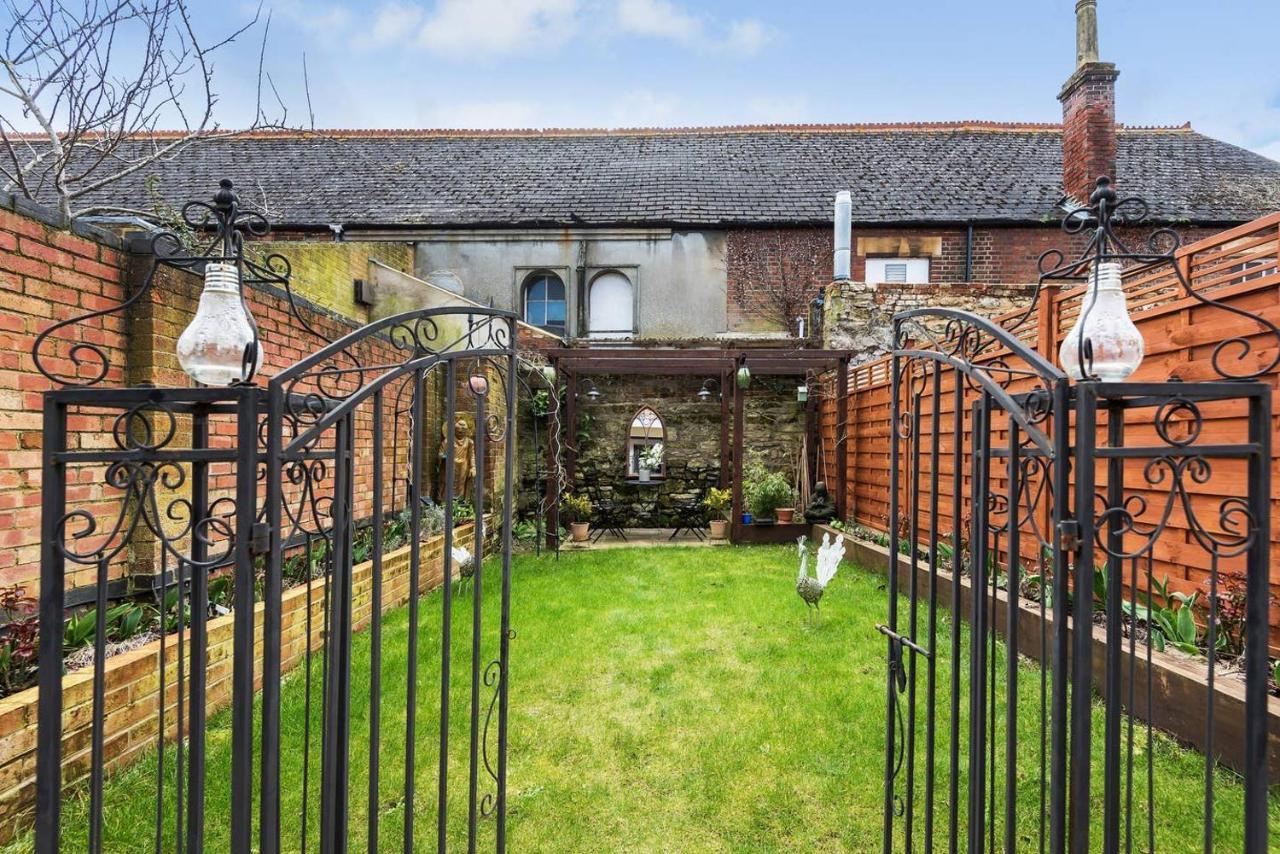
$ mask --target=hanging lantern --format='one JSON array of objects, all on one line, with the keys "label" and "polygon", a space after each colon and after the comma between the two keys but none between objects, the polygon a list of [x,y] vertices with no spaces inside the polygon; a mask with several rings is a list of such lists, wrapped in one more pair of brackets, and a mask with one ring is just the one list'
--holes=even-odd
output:
[{"label": "hanging lantern", "polygon": [[472,375],[468,381],[468,386],[471,393],[477,397],[481,397],[487,394],[489,386],[487,378],[482,375]]},{"label": "hanging lantern", "polygon": [[[205,266],[204,284],[195,317],[178,338],[176,349],[179,364],[185,372],[198,382],[210,386],[227,386],[247,379],[261,366],[262,350],[257,344],[256,327],[241,298],[239,269],[234,263],[207,262]],[[251,346],[256,352],[252,362],[246,357]]]},{"label": "hanging lantern", "polygon": [[736,384],[739,389],[745,390],[749,388],[752,378],[751,373],[747,365],[744,362],[738,369],[736,373]]},{"label": "hanging lantern", "polygon": [[1144,353],[1144,340],[1128,314],[1123,290],[1120,263],[1108,261],[1095,265],[1082,301],[1079,318],[1060,346],[1059,361],[1064,371],[1075,381],[1096,379],[1105,382],[1119,382],[1128,378],[1141,363]]},{"label": "hanging lantern", "polygon": [[807,384],[802,384],[797,386],[796,393],[798,403],[807,403],[809,391]]}]

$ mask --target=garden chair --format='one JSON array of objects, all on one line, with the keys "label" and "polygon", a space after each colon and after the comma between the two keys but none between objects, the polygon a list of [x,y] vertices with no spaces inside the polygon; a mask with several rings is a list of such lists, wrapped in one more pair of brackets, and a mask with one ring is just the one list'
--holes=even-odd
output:
[{"label": "garden chair", "polygon": [[608,533],[614,534],[623,541],[628,541],[624,530],[625,512],[613,499],[605,497],[598,487],[585,485],[584,489],[592,503],[593,515],[591,522],[592,535],[589,540],[594,543]]}]

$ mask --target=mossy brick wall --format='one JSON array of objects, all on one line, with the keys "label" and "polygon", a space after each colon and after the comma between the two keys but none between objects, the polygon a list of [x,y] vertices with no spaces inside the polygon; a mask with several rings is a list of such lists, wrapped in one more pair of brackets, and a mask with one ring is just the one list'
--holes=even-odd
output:
[{"label": "mossy brick wall", "polygon": [[[578,397],[579,437],[565,440],[578,442],[578,460],[574,483],[565,490],[596,494],[623,506],[630,526],[673,526],[680,518],[675,506],[694,496],[703,485],[719,481],[721,405],[714,395],[704,402],[696,396],[706,376],[591,376],[601,395],[594,403],[584,396]],[[746,460],[758,455],[769,468],[785,472],[794,484],[796,459],[805,432],[805,408],[795,400],[798,377],[755,377],[747,394],[744,411]],[[634,415],[644,406],[652,407],[664,420],[667,438],[665,449],[666,477],[659,486],[644,487],[627,484],[626,438]],[[524,411],[521,418],[520,466],[524,515],[536,512],[535,463],[545,460],[548,418],[537,420],[539,446],[533,445],[533,414]]]},{"label": "mossy brick wall", "polygon": [[[157,746],[162,661],[165,685],[164,713],[166,742],[176,738],[178,719],[178,637],[177,633],[108,659],[105,668],[104,716],[104,754],[107,772],[126,766]],[[35,792],[37,688],[31,688],[0,700],[0,844],[5,844],[32,824]],[[63,680],[63,728],[64,791],[83,789],[90,773],[93,667],[87,667],[67,674]],[[303,662],[308,649],[321,650],[324,644],[324,579],[286,590],[282,598],[281,645],[282,672],[287,673]],[[208,622],[208,666],[204,676],[209,716],[230,704],[234,615],[225,615]],[[383,557],[383,611],[406,603],[409,597],[409,547],[404,547]],[[353,622],[357,632],[368,625],[373,611],[371,561],[353,567]],[[436,589],[443,581],[443,535],[438,535],[421,543],[420,591]],[[261,688],[262,638],[262,604],[255,606],[255,686]],[[469,523],[455,528],[455,541],[475,551],[475,527]],[[487,549],[496,547],[496,529],[491,521],[486,531]],[[186,705],[191,673],[185,672],[182,693]],[[185,732],[190,732],[189,703],[183,723]],[[189,649],[189,636],[183,635],[184,649]],[[311,632],[307,633],[309,609]]]},{"label": "mossy brick wall", "polygon": [[[144,240],[124,241],[109,234],[65,222],[55,214],[5,195],[0,202],[0,325],[7,333],[0,357],[0,547],[0,585],[19,585],[32,597],[38,595],[40,521],[42,393],[55,385],[36,371],[30,352],[37,335],[56,321],[117,305],[132,288],[140,287],[153,265]],[[195,312],[202,282],[195,274],[161,266],[149,294],[124,313],[112,314],[63,331],[46,343],[47,365],[61,373],[84,376],[95,367],[92,358],[78,369],[69,359],[70,346],[81,341],[101,347],[113,364],[103,384],[187,387],[192,383],[176,363],[176,340]],[[359,327],[363,319],[342,316],[310,301],[309,293],[351,289],[352,270],[376,256],[387,263],[412,260],[398,244],[264,244],[292,258],[299,247],[304,261],[296,264],[298,303],[304,318],[323,335],[334,339]],[[263,379],[317,350],[323,341],[299,327],[281,290],[265,286],[249,288],[246,296],[260,330],[264,356]],[[384,419],[385,480],[389,489],[397,478],[403,483],[408,457],[407,391],[393,384],[386,392]],[[101,521],[119,514],[119,493],[106,487],[103,466],[83,466],[68,472],[68,508],[85,510]],[[117,413],[82,408],[68,414],[69,449],[113,447],[112,424]],[[357,415],[357,519],[372,514],[371,413],[368,405]],[[111,579],[156,571],[157,549],[144,535],[108,569]],[[395,363],[403,356],[382,337],[362,344],[366,363]],[[68,563],[66,587],[85,589],[96,582],[93,567]],[[231,465],[211,466],[213,496],[230,493],[235,481]],[[211,424],[211,445],[224,447],[234,441],[234,422],[224,418]],[[439,431],[428,428],[424,457],[430,474],[434,473]],[[438,414],[443,383],[429,381],[427,411]],[[180,419],[171,447],[189,447],[190,425]],[[490,461],[502,460],[502,441],[488,445]],[[492,409],[501,414],[501,394],[491,396]],[[403,487],[394,500],[403,505]]]}]

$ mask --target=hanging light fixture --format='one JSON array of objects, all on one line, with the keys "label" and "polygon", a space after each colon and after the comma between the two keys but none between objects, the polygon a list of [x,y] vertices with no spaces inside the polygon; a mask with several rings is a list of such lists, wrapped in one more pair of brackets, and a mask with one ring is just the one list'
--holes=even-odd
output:
[{"label": "hanging light fixture", "polygon": [[1106,382],[1122,382],[1139,367],[1144,355],[1144,342],[1141,334],[1129,316],[1123,290],[1120,262],[1105,261],[1095,264],[1077,321],[1060,346],[1059,361],[1064,371],[1075,381],[1095,379]]},{"label": "hanging light fixture", "polygon": [[581,392],[593,403],[597,401],[602,395],[592,380],[588,378],[583,378],[580,388],[585,390]]},{"label": "hanging light fixture", "polygon": [[705,402],[710,399],[714,392],[719,398],[719,382],[713,378],[709,378],[702,383],[702,385],[696,394],[700,401]]},{"label": "hanging light fixture", "polygon": [[751,384],[752,376],[749,368],[744,361],[737,370],[735,377],[736,379],[736,384],[738,388],[744,390],[748,389]]},{"label": "hanging light fixture", "polygon": [[262,352],[257,343],[256,327],[242,299],[239,269],[236,264],[210,261],[205,264],[203,289],[195,316],[179,337],[176,348],[179,364],[185,372],[198,382],[210,386],[227,386],[249,379],[262,364]]},{"label": "hanging light fixture", "polygon": [[808,385],[803,383],[797,386],[796,391],[797,402],[802,403],[807,403],[809,391]]},{"label": "hanging light fixture", "polygon": [[468,387],[472,394],[477,397],[482,397],[486,395],[489,388],[489,384],[487,378],[482,375],[471,375],[468,380]]}]

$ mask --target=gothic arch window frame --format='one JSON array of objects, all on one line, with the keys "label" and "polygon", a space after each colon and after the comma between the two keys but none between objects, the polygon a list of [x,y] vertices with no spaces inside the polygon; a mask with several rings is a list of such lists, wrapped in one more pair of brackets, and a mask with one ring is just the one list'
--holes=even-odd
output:
[{"label": "gothic arch window frame", "polygon": [[[639,477],[638,451],[653,444],[662,444],[664,449],[663,460],[658,470],[651,472],[651,476],[658,479],[665,478],[667,471],[667,433],[665,419],[654,406],[644,404],[636,411],[628,422],[626,442],[626,471],[629,478]],[[635,435],[637,423],[645,412],[652,413],[654,419],[640,428],[648,433],[656,422],[658,435]]]}]

